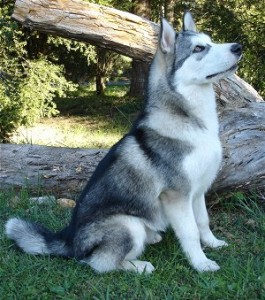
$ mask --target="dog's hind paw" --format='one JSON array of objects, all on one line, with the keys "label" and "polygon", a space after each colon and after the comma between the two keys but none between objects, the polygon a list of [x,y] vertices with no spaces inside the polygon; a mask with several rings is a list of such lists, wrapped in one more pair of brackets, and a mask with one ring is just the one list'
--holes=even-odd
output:
[{"label": "dog's hind paw", "polygon": [[162,236],[158,233],[154,233],[152,237],[150,238],[149,236],[148,241],[149,244],[154,244],[158,243],[162,240]]},{"label": "dog's hind paw", "polygon": [[126,270],[130,270],[134,271],[138,273],[152,273],[155,269],[153,265],[150,262],[137,260],[132,260],[128,261],[124,260],[122,264],[122,269]]},{"label": "dog's hind paw", "polygon": [[220,269],[219,265],[214,261],[209,259],[205,259],[205,260],[198,262],[200,263],[193,264],[193,267],[199,272],[208,272],[206,271],[214,272]]}]

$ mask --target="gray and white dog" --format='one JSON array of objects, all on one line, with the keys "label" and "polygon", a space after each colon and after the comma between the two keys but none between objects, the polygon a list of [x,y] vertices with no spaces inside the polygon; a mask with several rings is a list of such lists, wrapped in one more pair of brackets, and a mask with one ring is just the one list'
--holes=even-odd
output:
[{"label": "gray and white dog", "polygon": [[9,238],[14,240],[21,249],[28,253],[55,255],[75,258],[79,261],[87,264],[100,273],[119,269],[150,273],[155,269],[151,263],[137,259],[143,252],[146,244],[159,242],[161,238],[160,232],[171,226],[180,242],[183,250],[191,264],[197,271],[215,271],[219,269],[218,263],[207,258],[200,244],[217,249],[228,244],[224,241],[217,239],[210,230],[204,195],[214,180],[219,169],[222,155],[221,145],[218,135],[218,123],[213,82],[230,75],[235,72],[242,53],[242,46],[237,43],[215,44],[205,33],[198,33],[191,14],[186,12],[183,18],[183,29],[177,34],[166,20],[162,19],[158,48],[150,68],[145,107],[129,133],[122,138],[108,153],[98,166],[77,202],[69,226],[57,233],[53,233],[40,225],[16,218],[10,218],[6,224],[6,233]]}]

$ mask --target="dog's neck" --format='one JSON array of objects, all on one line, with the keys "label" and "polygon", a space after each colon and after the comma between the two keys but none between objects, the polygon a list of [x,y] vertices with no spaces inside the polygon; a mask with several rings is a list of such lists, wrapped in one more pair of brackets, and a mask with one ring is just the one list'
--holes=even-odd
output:
[{"label": "dog's neck", "polygon": [[212,84],[202,85],[179,85],[177,91],[169,89],[168,83],[162,82],[162,78],[158,85],[161,87],[155,90],[154,90],[150,84],[146,106],[146,110],[150,115],[153,120],[152,123],[154,127],[156,122],[161,123],[160,126],[166,128],[171,128],[174,122],[176,131],[178,127],[178,123],[182,124],[183,120],[187,124],[195,125],[196,128],[201,129],[207,129],[216,134],[218,133],[218,121],[216,109],[215,95]]}]

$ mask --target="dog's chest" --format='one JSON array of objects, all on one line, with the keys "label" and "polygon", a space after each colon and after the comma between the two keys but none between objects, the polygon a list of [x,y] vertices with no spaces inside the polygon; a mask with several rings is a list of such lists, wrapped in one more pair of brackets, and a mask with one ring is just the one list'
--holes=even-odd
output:
[{"label": "dog's chest", "polygon": [[220,167],[222,152],[220,141],[217,135],[211,134],[207,131],[200,134],[198,133],[192,142],[193,150],[185,158],[183,162],[183,169],[191,184],[191,189],[196,193],[205,193],[210,186],[214,180]]}]

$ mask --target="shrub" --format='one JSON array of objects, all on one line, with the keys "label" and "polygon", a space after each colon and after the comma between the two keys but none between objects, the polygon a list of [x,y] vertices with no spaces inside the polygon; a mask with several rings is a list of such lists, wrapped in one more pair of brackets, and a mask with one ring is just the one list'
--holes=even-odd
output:
[{"label": "shrub", "polygon": [[57,113],[56,106],[52,100],[56,96],[63,96],[67,91],[75,89],[75,85],[64,78],[62,66],[53,64],[47,60],[44,56],[32,60],[28,59],[27,44],[27,34],[21,29],[19,25],[11,20],[10,15],[11,3],[2,9],[0,14],[1,18],[0,31],[1,40],[0,47],[0,142],[6,142],[13,131],[21,125],[29,125],[36,121],[43,116],[50,116]]}]

